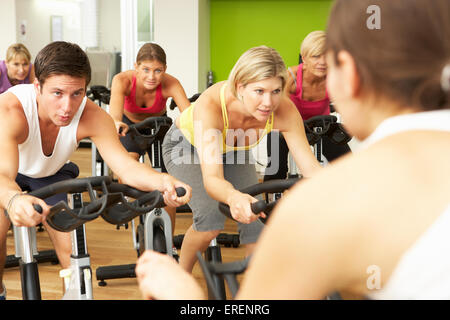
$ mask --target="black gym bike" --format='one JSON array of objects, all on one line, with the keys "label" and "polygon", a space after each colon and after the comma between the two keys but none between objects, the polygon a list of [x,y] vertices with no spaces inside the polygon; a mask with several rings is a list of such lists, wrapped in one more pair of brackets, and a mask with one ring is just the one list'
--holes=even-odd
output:
[{"label": "black gym bike", "polygon": [[[142,212],[138,215],[126,214],[129,209],[124,206],[117,206],[113,214],[104,216],[105,220],[110,223],[119,226],[131,224],[132,228],[134,245],[139,257],[147,249],[158,251],[173,257],[172,223],[168,214],[163,207],[156,207],[146,212]],[[162,160],[161,144],[164,136],[172,124],[172,119],[168,117],[162,116],[160,117],[150,117],[138,123],[130,125],[127,134],[131,136],[141,150],[149,150],[151,147],[152,167],[161,172]],[[126,265],[104,266],[97,268],[96,273],[96,277],[100,286],[107,286],[106,279],[135,278],[135,264],[124,264]],[[134,218],[139,216],[139,224],[135,229],[134,225]],[[144,162],[144,156],[141,156],[139,161]],[[129,197],[134,197],[130,193]]]},{"label": "black gym bike", "polygon": [[[112,182],[111,178],[107,176],[101,176],[66,180],[54,183],[29,193],[31,195],[43,199],[47,198],[56,194],[65,193],[69,194],[68,203],[61,201],[51,207],[50,212],[46,219],[49,225],[56,230],[63,232],[71,232],[72,238],[72,247],[71,264],[65,285],[66,293],[65,297],[69,299],[92,299],[92,289],[90,259],[87,248],[85,224],[101,216],[106,220],[113,220],[114,222],[128,218],[131,214],[135,216],[152,210],[156,207],[161,207],[165,206],[162,194],[158,191],[148,192],[139,191],[129,186]],[[30,229],[35,228],[16,227],[17,239],[20,255],[19,260],[22,289],[23,300],[41,300],[41,293],[37,261],[33,256]],[[34,205],[36,212],[42,212],[42,208],[38,205]],[[183,189],[177,189],[177,193],[181,195],[186,191]],[[83,202],[83,193],[89,198],[88,202]],[[128,197],[132,197],[136,200],[130,201]]]}]

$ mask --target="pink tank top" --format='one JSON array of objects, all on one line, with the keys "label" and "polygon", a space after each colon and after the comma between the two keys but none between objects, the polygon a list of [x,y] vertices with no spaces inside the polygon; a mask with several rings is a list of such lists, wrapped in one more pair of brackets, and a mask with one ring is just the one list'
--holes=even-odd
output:
[{"label": "pink tank top", "polygon": [[145,106],[141,107],[136,105],[136,78],[137,77],[133,76],[132,81],[132,85],[129,96],[125,96],[124,109],[132,113],[158,113],[162,111],[166,108],[166,103],[167,99],[163,98],[162,91],[162,85],[160,84],[156,89],[156,94],[154,104],[150,107]]},{"label": "pink tank top", "polygon": [[303,119],[306,120],[314,116],[323,115],[330,115],[330,106],[329,108],[330,100],[326,91],[326,96],[324,99],[316,101],[307,101],[302,99],[302,72],[303,72],[302,68],[303,64],[299,64],[298,68],[296,82],[296,90],[295,94],[290,95],[291,100],[293,101],[300,113]]}]

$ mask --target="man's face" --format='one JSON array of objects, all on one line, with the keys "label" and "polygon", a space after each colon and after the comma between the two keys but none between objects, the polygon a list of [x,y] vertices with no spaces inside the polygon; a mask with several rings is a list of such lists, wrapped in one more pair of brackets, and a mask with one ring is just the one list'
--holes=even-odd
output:
[{"label": "man's face", "polygon": [[41,87],[36,79],[35,86],[40,116],[44,115],[50,119],[56,126],[65,126],[69,125],[81,104],[82,101],[86,93],[86,80],[83,78],[74,77],[66,75],[54,75],[47,78]]}]

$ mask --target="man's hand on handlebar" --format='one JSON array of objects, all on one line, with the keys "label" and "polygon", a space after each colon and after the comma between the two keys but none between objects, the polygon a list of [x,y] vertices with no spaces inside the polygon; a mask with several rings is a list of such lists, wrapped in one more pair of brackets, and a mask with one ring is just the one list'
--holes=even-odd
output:
[{"label": "man's hand on handlebar", "polygon": [[258,200],[248,194],[240,192],[236,190],[228,199],[228,203],[232,217],[239,222],[247,224],[251,223],[259,218],[259,217],[266,218],[265,212],[261,212],[257,214],[253,213],[250,207],[251,203],[257,202]]},{"label": "man's hand on handlebar", "polygon": [[[162,189],[160,190],[162,193],[164,198],[164,202],[171,207],[178,207],[185,204],[190,200],[191,196],[191,187],[188,185],[167,174],[163,173],[162,176],[163,181],[162,182]],[[184,196],[178,197],[175,188],[180,187],[185,188],[186,192]]]},{"label": "man's hand on handlebar", "polygon": [[[21,227],[21,226],[30,227],[36,226],[38,224],[43,222],[50,211],[50,207],[41,199],[25,194],[17,194],[11,198],[10,202],[8,206],[7,211],[10,221],[16,226]],[[39,204],[42,208],[42,213],[39,213],[34,209],[33,204]]]},{"label": "man's hand on handlebar", "polygon": [[115,122],[116,129],[119,136],[125,136],[129,129],[128,125],[125,123],[121,121],[116,121],[115,119],[114,123]]}]

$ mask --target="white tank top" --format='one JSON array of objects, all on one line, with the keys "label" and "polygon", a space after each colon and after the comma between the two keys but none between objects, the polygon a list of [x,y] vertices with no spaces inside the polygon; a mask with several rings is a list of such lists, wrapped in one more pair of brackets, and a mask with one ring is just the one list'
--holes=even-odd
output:
[{"label": "white tank top", "polygon": [[[371,291],[367,296],[371,299],[393,300],[404,299],[450,299],[450,216],[450,194],[447,208],[401,257],[389,279],[381,289]],[[381,123],[377,128],[364,142],[364,146],[366,147],[385,137],[404,131],[419,130],[450,131],[450,110],[441,110],[403,115],[390,118]]]},{"label": "white tank top", "polygon": [[29,130],[27,139],[23,143],[19,145],[19,173],[29,177],[36,178],[48,177],[56,173],[69,159],[73,152],[77,149],[78,145],[76,136],[78,127],[79,120],[86,104],[87,98],[84,98],[77,112],[69,125],[60,128],[52,154],[49,156],[44,155],[42,148],[42,143],[38,115],[35,89],[33,84],[15,85],[7,91],[16,95],[22,105],[28,124]]},{"label": "white tank top", "polygon": [[361,147],[362,148],[368,147],[379,140],[394,134],[406,131],[419,130],[450,131],[450,109],[440,110],[408,114],[391,117],[385,120],[377,127],[373,133],[362,142]]}]

